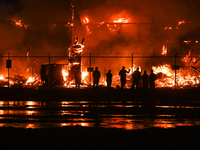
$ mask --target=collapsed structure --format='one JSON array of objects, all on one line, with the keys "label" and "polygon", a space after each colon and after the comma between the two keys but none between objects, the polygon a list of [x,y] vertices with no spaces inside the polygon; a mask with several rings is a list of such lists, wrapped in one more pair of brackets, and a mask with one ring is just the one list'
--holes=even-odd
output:
[{"label": "collapsed structure", "polygon": [[84,46],[82,45],[84,41],[84,38],[81,42],[81,44],[79,44],[78,39],[79,38],[74,35],[74,5],[71,5],[71,37],[72,35],[71,41],[71,45],[68,49],[68,63],[66,64],[53,64],[41,65],[41,81],[43,81],[45,86],[63,86],[64,82],[64,80],[62,73],[62,70],[64,66],[67,68],[68,72],[68,79],[65,79],[68,83],[66,84],[70,84],[70,80],[71,81],[75,79],[75,73],[78,71],[79,76],[81,77],[81,54],[83,51]]}]

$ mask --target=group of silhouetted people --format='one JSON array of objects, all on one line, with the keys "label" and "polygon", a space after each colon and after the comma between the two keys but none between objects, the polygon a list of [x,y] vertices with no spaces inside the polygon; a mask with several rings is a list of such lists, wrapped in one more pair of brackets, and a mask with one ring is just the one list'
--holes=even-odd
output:
[{"label": "group of silhouetted people", "polygon": [[[156,76],[153,72],[153,70],[151,70],[151,74],[149,76],[146,71],[145,69],[144,74],[141,74],[140,70],[139,72],[139,67],[137,67],[137,68],[132,74],[132,88],[134,89],[138,89],[140,85],[140,84],[142,80],[143,89],[148,89],[148,88],[150,84],[150,89],[154,89],[155,88],[155,84]],[[122,90],[125,87],[126,83],[126,77],[127,75],[130,71],[125,70],[125,69],[124,65],[121,70],[120,70],[118,75],[120,76],[121,88]],[[100,71],[99,72],[98,67],[96,67],[92,74],[93,78],[93,87],[98,87],[99,85],[99,80],[101,76]],[[113,75],[112,74],[110,69],[106,74],[106,80],[108,89],[109,88],[111,87]],[[119,89],[119,86],[118,87]]]}]

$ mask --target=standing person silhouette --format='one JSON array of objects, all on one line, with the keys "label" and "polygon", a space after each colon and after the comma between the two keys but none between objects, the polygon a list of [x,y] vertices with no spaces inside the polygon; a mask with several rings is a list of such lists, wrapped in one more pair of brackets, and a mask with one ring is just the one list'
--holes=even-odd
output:
[{"label": "standing person silhouette", "polygon": [[110,88],[112,83],[112,77],[113,77],[110,69],[107,74],[106,72],[106,76],[107,86],[108,87]]},{"label": "standing person silhouette", "polygon": [[149,77],[150,87],[150,89],[155,89],[155,84],[156,76],[153,72],[153,70],[151,70],[151,73]]},{"label": "standing person silhouette", "polygon": [[149,77],[147,73],[146,74],[146,70],[145,70],[143,75],[142,76],[143,85],[143,89],[148,89],[148,79]]},{"label": "standing person silhouette", "polygon": [[133,83],[132,87],[134,90],[135,86],[136,84],[136,89],[138,89],[139,84],[141,77],[141,72],[139,71],[139,67],[137,67],[137,68],[133,73],[132,75]]},{"label": "standing person silhouette", "polygon": [[80,88],[81,80],[81,74],[80,69],[77,69],[75,72],[75,80],[76,88],[79,89]]},{"label": "standing person silhouette", "polygon": [[99,83],[99,78],[101,77],[100,70],[99,72],[98,68],[97,66],[93,72],[92,77],[93,75],[93,87],[98,87]]},{"label": "standing person silhouette", "polygon": [[123,89],[126,83],[126,74],[129,72],[125,70],[125,65],[124,67],[123,65],[122,70],[119,71],[119,73],[121,84],[121,89]]}]

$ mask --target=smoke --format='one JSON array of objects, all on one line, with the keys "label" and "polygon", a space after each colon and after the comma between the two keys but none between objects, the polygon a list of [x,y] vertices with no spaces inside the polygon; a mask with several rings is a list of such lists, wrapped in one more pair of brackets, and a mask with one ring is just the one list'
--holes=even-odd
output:
[{"label": "smoke", "polygon": [[[137,1],[111,0],[91,1],[87,0],[83,1],[75,0],[59,0],[55,1],[39,0],[9,0],[9,1],[0,1],[0,17],[1,21],[0,26],[0,46],[1,44],[0,53],[2,55],[7,55],[8,51],[12,55],[24,55],[28,52],[32,55],[39,56],[43,55],[45,56],[52,55],[66,56],[68,47],[70,46],[71,40],[71,32],[70,27],[64,26],[71,21],[71,4],[74,4],[75,12],[75,33],[79,38],[80,41],[85,38],[83,55],[89,55],[90,52],[94,56],[133,56],[139,56],[143,55],[148,56],[157,55],[161,55],[162,45],[165,44],[171,53],[168,55],[174,55],[179,50],[181,38],[199,29],[199,24],[195,24],[194,22],[199,22],[199,8],[200,2],[197,0],[186,1],[178,0],[159,0],[151,1],[147,0]],[[104,72],[110,69],[113,70],[113,74],[117,74],[122,66],[131,67],[131,58],[120,58],[104,59],[99,58],[97,59],[92,59],[92,66],[94,67],[98,66],[100,71]],[[139,59],[134,58],[134,64],[143,68],[150,68],[151,65],[161,63],[161,60]],[[129,19],[129,22],[134,23],[142,23],[140,24],[125,24],[116,26],[112,25],[108,27],[106,23],[113,23],[114,20],[118,20],[120,18]],[[85,26],[82,21],[85,17],[89,17],[89,33],[86,32]],[[165,31],[163,30],[165,26],[171,26],[175,28],[179,27],[179,30],[172,31],[174,30]],[[22,19],[23,27],[17,27],[13,22]],[[193,22],[189,26],[185,25],[177,25],[180,20],[184,20],[186,23]],[[89,60],[83,58],[83,65],[87,68],[89,64]],[[18,61],[20,66],[30,66],[30,64],[26,65],[22,62]],[[58,59],[52,59],[52,62],[56,62],[61,61]],[[100,23],[103,22],[105,23],[97,27],[97,23]],[[186,55],[189,49],[185,49]],[[167,40],[174,42],[166,43]],[[23,26],[27,24],[27,29]],[[43,59],[39,61],[43,64]],[[114,29],[116,31],[110,31]]]},{"label": "smoke", "polygon": [[[88,17],[91,23],[97,23],[104,22],[113,23],[114,20],[121,18],[130,19],[130,22],[135,23],[142,23],[140,24],[127,25],[123,24],[121,28],[114,32],[110,32],[109,28],[114,29],[114,27],[109,27],[104,24],[99,27],[90,24],[89,27],[91,34],[86,37],[84,54],[90,53],[95,56],[103,56],[107,55],[114,56],[131,56],[132,53],[135,56],[156,56],[161,55],[162,46],[166,45],[168,48],[169,55],[174,55],[178,52],[179,55],[186,55],[189,49],[182,49],[180,43],[181,38],[200,28],[197,25],[199,13],[198,9],[200,2],[198,1],[190,1],[188,2],[179,0],[171,1],[173,0],[161,1],[162,0],[150,1],[146,0],[140,1],[125,1],[119,0],[113,1],[109,0],[105,0],[94,4],[96,2],[88,3],[84,3],[80,5],[81,9],[81,18]],[[101,71],[106,70],[113,69],[116,75],[123,65],[127,68],[130,68],[131,64],[131,58],[123,59],[116,59],[118,58],[107,61],[98,59],[93,60],[92,64],[99,67]],[[150,70],[152,65],[158,65],[165,63],[173,64],[175,61],[156,59],[134,59],[134,64]],[[178,22],[184,20],[188,25],[178,25]],[[164,27],[172,27],[174,30],[164,31]]]}]

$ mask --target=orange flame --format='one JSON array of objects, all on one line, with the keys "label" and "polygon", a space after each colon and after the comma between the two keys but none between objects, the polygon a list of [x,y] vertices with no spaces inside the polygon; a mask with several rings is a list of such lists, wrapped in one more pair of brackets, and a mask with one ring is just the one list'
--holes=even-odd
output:
[{"label": "orange flame", "polygon": [[22,19],[18,20],[20,21],[14,21],[16,26],[21,27],[23,26]]},{"label": "orange flame", "polygon": [[89,20],[86,16],[85,19],[83,21],[84,24],[88,24],[89,22]]},{"label": "orange flame", "polygon": [[129,19],[119,18],[121,19],[115,20],[114,19],[114,23],[127,23],[131,20]]},{"label": "orange flame", "polygon": [[167,54],[167,48],[164,44],[162,48],[162,53],[160,54],[165,55]]}]

